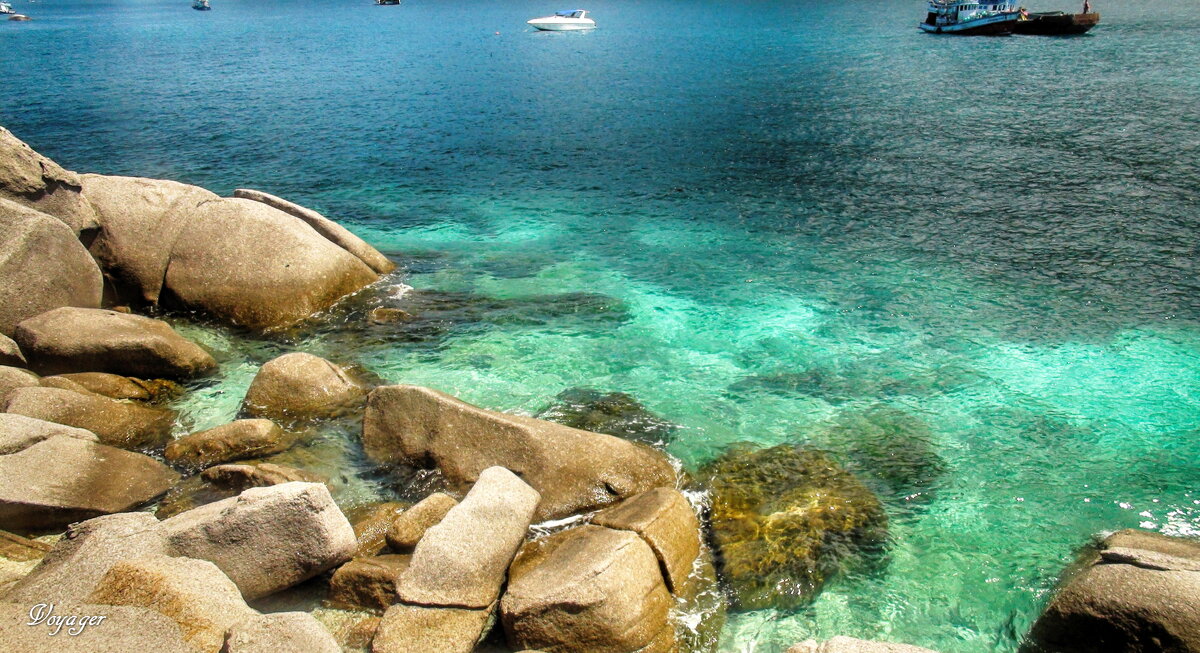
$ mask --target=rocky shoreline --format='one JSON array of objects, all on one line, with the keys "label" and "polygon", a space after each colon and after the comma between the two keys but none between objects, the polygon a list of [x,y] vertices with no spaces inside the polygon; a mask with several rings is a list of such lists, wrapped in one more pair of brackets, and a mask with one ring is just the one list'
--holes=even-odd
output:
[{"label": "rocky shoreline", "polygon": [[[265,334],[293,328],[392,273],[397,264],[332,220],[279,197],[241,188],[230,199],[178,182],[68,172],[0,127],[0,542],[0,640],[5,650],[270,652],[527,650],[629,653],[716,651],[727,609],[802,608],[843,565],[871,560],[887,542],[887,514],[870,488],[825,452],[793,447],[734,447],[692,476],[661,450],[674,428],[626,395],[571,390],[540,419],[486,410],[430,388],[401,384],[298,350],[263,363],[243,399],[238,420],[183,435],[171,402],[220,368],[213,354],[158,317],[200,321]],[[1084,553],[1026,640],[1028,651],[1200,651],[1200,543],[1125,530]],[[321,425],[335,422],[362,430],[355,444],[382,475],[417,469],[437,480],[413,502],[392,501],[344,511],[325,476],[285,456]],[[920,652],[915,646],[840,638],[798,643],[788,653]],[[896,490],[919,497],[941,465],[932,453],[915,478],[876,469]],[[368,318],[374,325],[409,321],[405,310],[376,308]],[[861,466],[886,466],[893,455],[869,451]]]}]

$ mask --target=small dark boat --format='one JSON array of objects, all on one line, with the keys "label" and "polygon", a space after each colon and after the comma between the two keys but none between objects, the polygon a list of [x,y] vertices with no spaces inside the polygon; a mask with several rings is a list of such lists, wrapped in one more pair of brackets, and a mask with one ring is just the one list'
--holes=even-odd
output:
[{"label": "small dark boat", "polygon": [[1059,11],[1051,12],[1029,13],[1013,25],[1013,32],[1017,34],[1058,36],[1083,34],[1097,25],[1100,19],[1100,14],[1096,12],[1072,14]]},{"label": "small dark boat", "polygon": [[401,0],[376,0],[375,4],[380,5],[397,5],[401,4]]}]

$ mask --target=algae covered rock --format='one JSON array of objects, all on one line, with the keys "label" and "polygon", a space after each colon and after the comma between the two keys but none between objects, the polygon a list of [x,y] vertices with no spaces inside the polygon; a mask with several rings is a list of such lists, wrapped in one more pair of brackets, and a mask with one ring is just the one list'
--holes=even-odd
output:
[{"label": "algae covered rock", "polygon": [[666,444],[671,438],[677,427],[648,410],[631,395],[621,392],[604,393],[590,388],[572,388],[557,394],[554,403],[538,413],[535,417],[574,428],[654,444]]},{"label": "algae covered rock", "polygon": [[720,568],[732,592],[733,606],[738,609],[791,608],[805,604],[815,596],[848,554],[883,543],[886,536],[887,517],[878,499],[865,486],[824,452],[784,445],[758,450],[740,443],[703,470],[712,495],[711,526]]}]

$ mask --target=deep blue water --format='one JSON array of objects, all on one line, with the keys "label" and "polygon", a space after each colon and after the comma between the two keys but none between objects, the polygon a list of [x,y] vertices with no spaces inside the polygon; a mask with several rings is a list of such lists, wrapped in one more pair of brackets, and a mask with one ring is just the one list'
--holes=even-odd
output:
[{"label": "deep blue water", "polygon": [[[844,634],[891,639],[951,652],[1013,650],[1074,550],[1101,531],[1134,526],[1200,536],[1200,12],[1193,1],[1096,2],[1103,23],[1085,38],[949,38],[920,33],[921,2],[687,2],[589,2],[600,29],[582,34],[534,33],[523,20],[566,7],[540,2],[406,2],[381,8],[362,0],[213,0],[213,12],[193,12],[186,0],[16,0],[32,23],[0,23],[0,124],[70,169],[177,179],[226,193],[237,187],[260,188],[321,209],[407,264],[395,284],[519,305],[524,317],[482,314],[429,340],[375,339],[351,352],[318,334],[299,346],[365,364],[391,380],[435,386],[487,407],[535,413],[563,389],[579,386],[626,391],[683,428],[669,452],[695,467],[738,440],[829,444],[844,424],[883,406],[923,423],[945,468],[932,500],[917,510],[888,495],[892,540],[884,568],[839,578],[808,608],[792,613],[761,611],[734,616],[725,631],[725,650],[777,651],[800,639]],[[194,395],[185,409],[197,425],[230,419],[257,363],[230,353],[222,382]],[[564,311],[558,297],[606,297],[612,308]],[[226,333],[196,331],[214,348],[240,351]],[[1074,4],[1029,0],[1030,10],[1075,9]]]}]

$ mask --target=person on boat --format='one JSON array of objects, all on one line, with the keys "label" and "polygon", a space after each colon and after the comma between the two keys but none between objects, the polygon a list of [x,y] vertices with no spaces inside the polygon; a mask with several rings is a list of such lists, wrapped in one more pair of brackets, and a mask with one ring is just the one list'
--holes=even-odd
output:
[{"label": "person on boat", "polygon": [[1083,5],[1083,9],[1082,13],[1086,14],[1091,13],[1091,6],[1089,0],[1084,0]]}]

